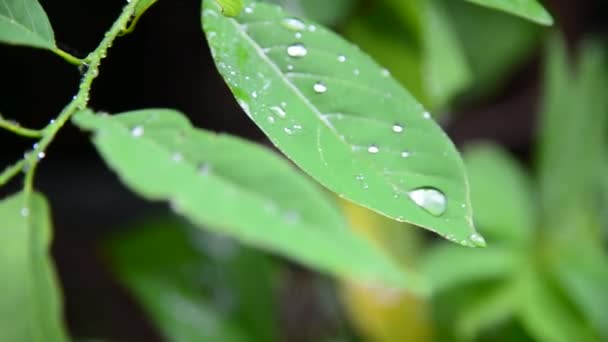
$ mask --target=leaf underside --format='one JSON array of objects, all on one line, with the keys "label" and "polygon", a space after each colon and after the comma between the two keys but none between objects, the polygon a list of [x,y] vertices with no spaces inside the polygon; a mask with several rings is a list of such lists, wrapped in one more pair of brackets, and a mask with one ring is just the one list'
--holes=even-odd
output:
[{"label": "leaf underside", "polygon": [[158,109],[137,111],[113,116],[95,115],[88,111],[75,115],[75,122],[79,127],[95,131],[94,142],[105,161],[132,190],[148,199],[170,201],[174,210],[201,226],[235,238],[242,242],[287,256],[322,271],[359,280],[380,282],[399,287],[417,288],[415,277],[405,277],[402,271],[387,257],[345,227],[344,220],[335,207],[314,183],[295,171],[287,162],[268,150],[234,137],[216,134],[193,128],[187,119],[175,111]]},{"label": "leaf underside", "polygon": [[54,50],[55,46],[54,34],[47,16],[37,0],[0,0],[0,42],[11,44],[21,45]]},{"label": "leaf underside", "polygon": [[[240,16],[233,18],[223,17],[213,1],[204,1],[202,17],[204,30],[219,70],[242,107],[280,150],[320,183],[345,198],[397,220],[409,222],[436,232],[449,239],[468,246],[475,246],[471,238],[475,232],[473,225],[466,177],[460,155],[450,140],[419,103],[384,70],[359,49],[328,30],[307,20],[292,18],[278,7],[261,3],[248,4]],[[446,211],[436,217],[410,199],[410,192],[421,188],[431,188],[441,191],[447,200]]]}]

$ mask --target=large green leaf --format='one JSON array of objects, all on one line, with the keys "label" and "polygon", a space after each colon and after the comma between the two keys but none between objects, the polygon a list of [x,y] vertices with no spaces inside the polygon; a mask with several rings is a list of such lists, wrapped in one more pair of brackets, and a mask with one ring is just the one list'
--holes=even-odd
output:
[{"label": "large green leaf", "polygon": [[432,292],[438,293],[458,287],[466,284],[470,284],[482,281],[504,278],[512,274],[523,261],[520,256],[505,248],[496,247],[495,245],[485,249],[464,249],[451,245],[442,244],[429,251],[425,257],[422,266],[421,264],[422,271],[432,285]]},{"label": "large green leaf", "polygon": [[51,230],[48,205],[42,195],[33,193],[28,204],[22,193],[3,199],[0,204],[0,341],[34,341],[45,342],[68,341],[67,337],[63,329],[61,297],[49,255],[49,248],[51,237]]},{"label": "large green leaf", "polygon": [[218,68],[244,110],[283,152],[320,183],[344,197],[392,218],[425,227],[461,244],[470,246],[485,245],[473,228],[466,176],[460,156],[450,140],[419,103],[384,70],[360,50],[326,29],[311,22],[290,17],[278,7],[261,3],[250,3],[238,18],[223,17],[213,1],[203,1],[203,24]]},{"label": "large green leaf", "polygon": [[169,341],[275,341],[277,329],[273,318],[276,308],[274,301],[274,288],[275,274],[273,266],[265,256],[240,247],[231,241],[201,234],[180,220],[168,218],[156,218],[132,226],[128,232],[117,235],[108,243],[106,249],[113,268],[122,282],[132,291]]},{"label": "large green leaf", "polygon": [[538,222],[536,216],[537,208],[534,201],[531,181],[521,166],[500,147],[490,144],[476,144],[468,147],[463,154],[470,181],[472,202],[475,213],[475,222],[483,232],[500,240],[521,245],[531,244],[531,236]]},{"label": "large green leaf", "polygon": [[[538,170],[544,217],[549,227],[556,228],[571,220],[573,216],[587,215],[587,219],[599,220],[601,205],[597,200],[600,196],[606,156],[608,116],[608,98],[604,93],[608,86],[608,80],[605,67],[606,60],[604,52],[597,44],[589,43],[582,45],[582,51],[576,71],[572,71],[568,64],[565,48],[559,40],[553,39],[550,43],[545,73],[545,86],[538,152]],[[574,229],[572,225],[565,229]]]},{"label": "large green leaf", "polygon": [[45,12],[37,0],[0,0],[0,42],[18,45],[23,45],[53,50],[55,47],[54,33]]},{"label": "large green leaf", "polygon": [[131,189],[148,199],[170,201],[174,209],[197,224],[238,239],[243,242],[279,253],[323,271],[362,280],[383,282],[395,286],[410,285],[414,291],[418,286],[416,279],[404,277],[402,271],[381,252],[345,227],[345,221],[335,206],[312,182],[295,171],[288,163],[266,149],[231,136],[215,134],[193,128],[185,117],[175,111],[158,109],[138,111],[114,116],[95,115],[88,110],[75,115],[75,122],[81,127],[95,131],[94,143],[107,163]]},{"label": "large green leaf", "polygon": [[544,25],[553,25],[553,20],[551,16],[538,1],[534,0],[466,0],[468,1],[483,6],[500,10],[519,16]]}]

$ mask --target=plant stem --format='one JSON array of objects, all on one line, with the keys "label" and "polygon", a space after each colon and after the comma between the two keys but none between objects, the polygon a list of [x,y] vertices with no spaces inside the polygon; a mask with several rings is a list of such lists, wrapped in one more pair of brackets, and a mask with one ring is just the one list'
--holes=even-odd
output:
[{"label": "plant stem", "polygon": [[0,186],[3,185],[11,179],[21,171],[22,171],[25,164],[25,159],[22,159],[16,163],[6,168],[0,175]]},{"label": "plant stem", "polygon": [[78,66],[82,65],[83,61],[80,59],[58,48],[51,50],[56,54],[61,57],[68,62],[74,65]]},{"label": "plant stem", "polygon": [[[103,39],[95,50],[88,55],[85,60],[88,67],[81,80],[77,94],[73,97],[71,102],[63,109],[56,119],[49,124],[42,132],[42,137],[34,151],[26,154],[22,167],[26,164],[28,167],[24,182],[24,197],[26,207],[29,202],[29,198],[33,189],[33,181],[37,165],[48,147],[55,137],[58,132],[72,116],[79,110],[86,108],[89,100],[89,95],[92,83],[98,75],[101,60],[106,57],[107,52],[118,35],[124,30],[131,17],[139,0],[130,0],[112,26],[105,34]],[[78,65],[82,65],[82,61],[74,57],[72,61],[78,60]],[[64,58],[69,54],[65,53]]]},{"label": "plant stem", "polygon": [[10,120],[5,119],[0,113],[0,128],[5,129],[18,135],[25,137],[35,138],[39,138],[43,136],[43,131],[31,129],[20,126],[17,122]]}]

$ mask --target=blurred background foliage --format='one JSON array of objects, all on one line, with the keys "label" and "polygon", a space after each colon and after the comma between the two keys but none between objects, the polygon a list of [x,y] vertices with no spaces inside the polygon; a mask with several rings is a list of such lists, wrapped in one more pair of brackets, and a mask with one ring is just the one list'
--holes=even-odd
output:
[{"label": "blurred background foliage", "polygon": [[[608,7],[604,1],[543,1],[556,20],[551,29],[499,11],[456,0],[268,0],[335,29],[375,58],[436,115],[461,148],[469,174],[476,224],[488,241],[488,249],[468,249],[451,244],[421,230],[379,216],[349,203],[339,202],[353,229],[378,245],[403,265],[428,277],[433,293],[425,298],[371,284],[329,280],[288,261],[246,248],[222,237],[204,233],[167,213],[166,208],[144,204],[127,193],[117,193],[118,183],[108,185],[98,179],[112,177],[88,166],[95,157],[80,157],[89,150],[72,145],[76,132],[59,141],[57,150],[70,146],[74,154],[57,159],[79,175],[68,179],[85,187],[70,189],[43,178],[66,174],[65,166],[45,166],[40,185],[56,205],[57,241],[53,247],[66,300],[66,316],[73,337],[115,340],[236,341],[608,341],[608,259],[606,243],[608,229],[607,126],[608,115],[606,41]],[[92,98],[94,107],[115,111],[144,107],[173,107],[190,114],[197,125],[266,141],[234,104],[227,90],[214,71],[198,25],[198,1],[159,1],[140,21],[135,32],[117,47]],[[54,112],[77,81],[77,74],[55,88],[43,81],[65,71],[53,57],[34,63],[44,53],[34,52],[32,71],[11,71],[31,50],[2,47],[0,53],[7,62],[0,71],[19,90],[38,80],[39,101],[26,102],[33,92],[24,90],[23,98],[7,99],[6,108],[25,106],[24,124],[42,122],[40,113]],[[40,1],[67,40],[65,48],[86,51],[112,19],[122,3],[117,1],[105,4]],[[106,209],[99,221],[80,211],[83,192],[96,194],[87,205]],[[150,83],[135,91],[124,76]],[[19,145],[6,147],[3,161],[22,149]],[[129,56],[140,55],[142,48],[146,56],[136,68]],[[85,27],[78,35],[62,23]],[[53,70],[41,78],[43,65]]]}]

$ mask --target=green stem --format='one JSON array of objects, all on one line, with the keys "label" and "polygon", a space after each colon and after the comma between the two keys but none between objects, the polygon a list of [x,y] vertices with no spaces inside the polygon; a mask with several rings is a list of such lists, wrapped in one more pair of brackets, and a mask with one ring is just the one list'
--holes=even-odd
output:
[{"label": "green stem", "polygon": [[[36,168],[40,160],[44,155],[46,150],[59,131],[73,115],[79,110],[86,108],[89,100],[89,95],[92,83],[98,75],[99,69],[102,59],[106,57],[107,52],[116,38],[125,28],[130,19],[139,0],[130,0],[114,23],[104,36],[104,38],[95,50],[89,54],[85,60],[88,67],[81,80],[77,94],[73,98],[71,102],[62,110],[58,117],[43,130],[43,134],[34,151],[28,153],[24,159],[28,168],[26,172],[24,183],[24,194],[25,204],[29,203],[29,198],[33,190],[33,182]],[[82,65],[82,61],[78,60],[78,65]]]},{"label": "green stem", "polygon": [[0,113],[0,129],[4,129],[24,137],[35,138],[39,138],[43,136],[43,131],[31,129],[20,126],[17,122],[3,118]]},{"label": "green stem", "polygon": [[51,50],[56,54],[61,57],[68,62],[74,65],[79,66],[83,64],[82,60],[58,48]]},{"label": "green stem", "polygon": [[23,159],[8,167],[1,173],[0,174],[0,186],[5,184],[6,183],[15,176],[21,171],[22,171],[25,164],[25,160]]}]

